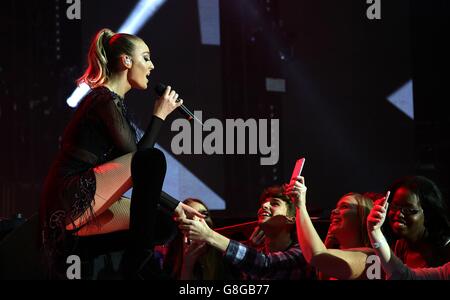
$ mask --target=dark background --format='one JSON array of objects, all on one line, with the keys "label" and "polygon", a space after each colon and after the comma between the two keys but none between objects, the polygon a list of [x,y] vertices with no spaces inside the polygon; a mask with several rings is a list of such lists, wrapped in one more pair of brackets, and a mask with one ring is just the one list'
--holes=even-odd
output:
[{"label": "dark background", "polygon": [[[296,159],[306,157],[304,173],[308,187],[309,205],[318,215],[325,216],[341,195],[351,191],[361,192],[370,191],[383,192],[394,179],[407,174],[422,174],[436,181],[447,196],[449,185],[449,115],[446,110],[449,60],[448,32],[450,4],[446,0],[424,1],[382,1],[382,20],[370,20],[366,18],[367,1],[220,0],[221,46],[206,46],[201,44],[198,21],[197,0],[178,1],[169,0],[138,34],[149,43],[156,68],[150,79],[151,84],[161,81],[169,82],[181,92],[192,110],[201,108],[204,118],[258,118],[280,118],[280,160],[276,166],[259,166],[259,155],[210,156],[202,155],[182,155],[176,158],[226,200],[227,210],[214,212],[219,225],[252,219],[258,206],[258,197],[264,187],[285,182],[289,178]],[[73,111],[65,101],[75,88],[74,81],[84,71],[87,46],[95,31],[103,27],[117,29],[134,6],[134,1],[82,1],[82,20],[69,20],[65,17],[66,1],[33,1],[2,1],[1,6],[0,106],[1,154],[0,217],[9,217],[19,212],[28,217],[37,211],[39,196],[48,167],[57,151],[60,136]],[[409,118],[387,101],[387,97],[411,79],[414,87],[414,121]],[[154,95],[150,92],[133,91],[126,95],[140,125],[145,126],[151,112]],[[265,77],[284,78],[286,82],[286,93],[266,92]],[[172,115],[158,141],[166,150],[170,150]]]}]

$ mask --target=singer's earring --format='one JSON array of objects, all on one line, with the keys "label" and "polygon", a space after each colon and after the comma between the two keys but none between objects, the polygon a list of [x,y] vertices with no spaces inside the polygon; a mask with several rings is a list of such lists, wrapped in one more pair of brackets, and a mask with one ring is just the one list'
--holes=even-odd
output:
[{"label": "singer's earring", "polygon": [[130,66],[131,62],[130,58],[127,57],[125,63],[127,66]]}]

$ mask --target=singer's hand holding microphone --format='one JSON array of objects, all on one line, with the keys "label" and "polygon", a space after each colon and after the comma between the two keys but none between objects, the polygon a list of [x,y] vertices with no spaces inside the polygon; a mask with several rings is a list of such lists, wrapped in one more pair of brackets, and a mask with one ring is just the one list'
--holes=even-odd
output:
[{"label": "singer's hand holding microphone", "polygon": [[167,86],[164,91],[164,92],[160,97],[155,103],[154,110],[153,114],[163,120],[165,120],[168,115],[177,108],[181,106],[183,104],[183,100],[178,98],[179,96],[174,89],[173,91],[170,86]]}]

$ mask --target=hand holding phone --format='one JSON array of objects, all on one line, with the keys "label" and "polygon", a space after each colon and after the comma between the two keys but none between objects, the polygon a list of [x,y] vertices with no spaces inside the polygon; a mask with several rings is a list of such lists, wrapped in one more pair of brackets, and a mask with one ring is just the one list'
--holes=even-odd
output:
[{"label": "hand holding phone", "polygon": [[386,218],[388,204],[388,200],[390,193],[388,190],[384,198],[378,199],[367,217],[367,228],[369,233],[375,230],[380,230]]},{"label": "hand holding phone", "polygon": [[295,166],[290,180],[289,187],[292,187],[297,179],[298,176],[300,176],[304,165],[305,159],[306,158],[301,158],[297,160]]},{"label": "hand holding phone", "polygon": [[380,205],[385,208],[386,208],[390,194],[390,190],[389,192],[388,190],[384,198],[381,202]]}]

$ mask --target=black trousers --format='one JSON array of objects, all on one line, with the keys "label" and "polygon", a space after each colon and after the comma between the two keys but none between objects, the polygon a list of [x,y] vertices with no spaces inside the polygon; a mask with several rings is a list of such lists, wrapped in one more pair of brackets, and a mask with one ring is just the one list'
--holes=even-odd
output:
[{"label": "black trousers", "polygon": [[153,248],[155,241],[155,232],[157,221],[157,217],[161,215],[158,211],[158,206],[161,205],[166,211],[173,212],[178,204],[178,201],[165,198],[161,198],[162,187],[167,168],[164,154],[159,149],[151,148],[137,151],[133,157],[131,164],[131,173],[133,184],[133,190],[131,199],[130,216],[130,235],[132,244],[136,247],[149,249]]},{"label": "black trousers", "polygon": [[172,213],[178,203],[177,201],[164,201],[161,203],[161,192],[164,179],[166,172],[166,161],[163,153],[159,149],[152,148],[138,151],[134,154],[131,164],[131,173],[133,184],[133,188],[130,211],[129,244],[125,252],[122,262],[123,269],[127,277],[133,277],[135,272],[140,272],[151,260],[153,253],[153,248],[155,244],[157,220],[158,214],[158,207],[159,203]]}]

